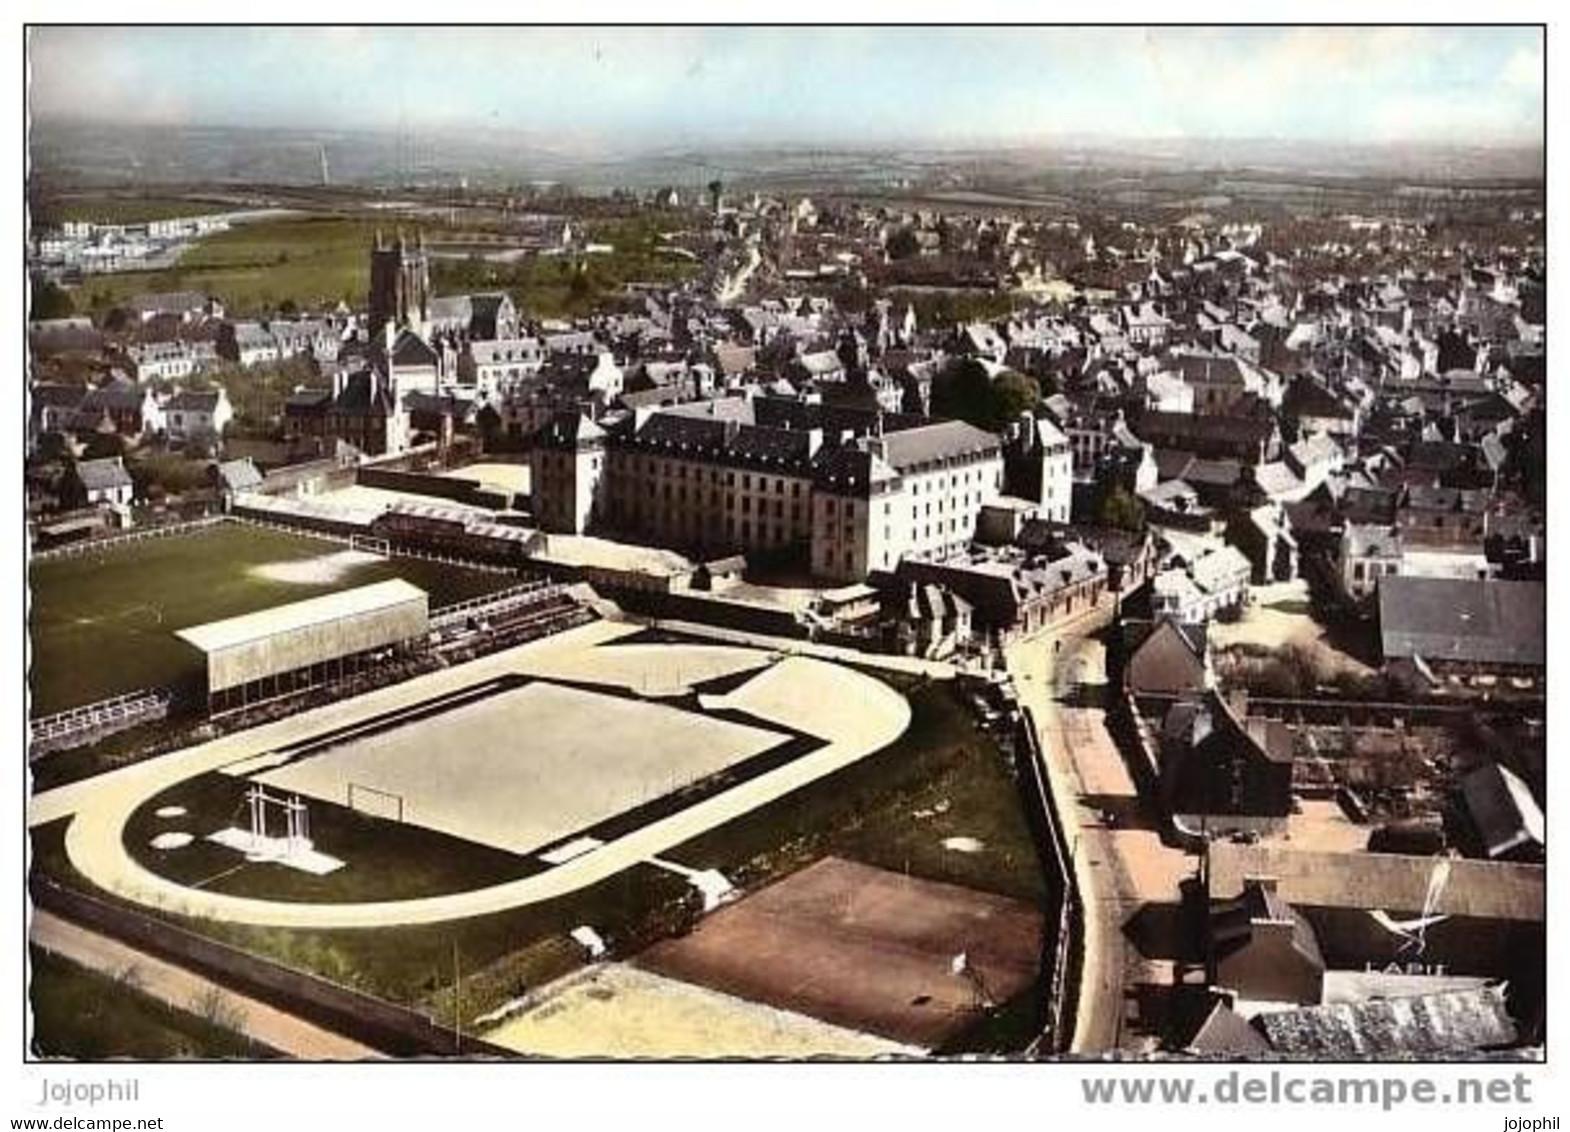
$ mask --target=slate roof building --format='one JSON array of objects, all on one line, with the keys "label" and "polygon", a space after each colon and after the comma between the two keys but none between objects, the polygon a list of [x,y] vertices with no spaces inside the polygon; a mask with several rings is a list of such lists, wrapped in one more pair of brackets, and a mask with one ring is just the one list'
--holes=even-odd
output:
[{"label": "slate roof building", "polygon": [[1542,691],[1546,662],[1546,591],[1544,582],[1394,577],[1382,579],[1378,603],[1382,653],[1387,667],[1401,662],[1415,666],[1438,691]]},{"label": "slate roof building", "polygon": [[1454,991],[1412,997],[1376,999],[1358,1003],[1338,1003],[1260,1014],[1255,1021],[1276,1055],[1319,1060],[1454,1056],[1508,1048],[1518,1041],[1518,1028],[1506,1004],[1504,985],[1497,983],[1476,990]]},{"label": "slate roof building", "polygon": [[1229,822],[1225,819],[1282,819],[1292,812],[1292,738],[1284,724],[1274,720],[1250,718],[1213,689],[1198,697],[1179,701],[1168,709],[1161,728],[1159,755],[1160,788],[1167,811],[1189,826],[1207,825],[1217,829],[1250,823]]},{"label": "slate roof building", "polygon": [[1506,766],[1491,762],[1468,773],[1461,780],[1461,797],[1481,851],[1488,858],[1529,861],[1542,861],[1546,846],[1546,819],[1528,784]]}]

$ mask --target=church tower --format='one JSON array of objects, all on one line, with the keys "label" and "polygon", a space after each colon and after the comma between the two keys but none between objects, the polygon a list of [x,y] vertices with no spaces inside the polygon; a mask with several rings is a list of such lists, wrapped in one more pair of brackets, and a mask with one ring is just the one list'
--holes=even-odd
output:
[{"label": "church tower", "polygon": [[385,243],[379,230],[371,253],[368,330],[373,340],[383,334],[387,324],[391,322],[395,330],[410,329],[423,338],[428,328],[430,287],[428,261],[422,232],[415,245],[406,244],[401,231],[390,246]]}]

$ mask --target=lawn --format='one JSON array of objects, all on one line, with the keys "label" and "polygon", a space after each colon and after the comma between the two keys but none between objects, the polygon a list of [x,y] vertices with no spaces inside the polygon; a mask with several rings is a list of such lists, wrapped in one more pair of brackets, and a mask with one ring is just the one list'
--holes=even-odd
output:
[{"label": "lawn", "polygon": [[332,584],[297,584],[256,577],[253,568],[340,552],[343,546],[305,535],[227,524],[195,533],[155,539],[30,565],[32,661],[30,675],[33,716],[38,717],[142,688],[172,684],[200,670],[196,654],[172,635],[178,629],[398,576],[428,590],[433,608],[502,588],[516,580],[506,575],[474,571],[421,560],[398,558],[358,566]]},{"label": "lawn", "polygon": [[273,1056],[268,1050],[201,1017],[152,998],[137,989],[134,969],[120,978],[110,978],[35,947],[30,947],[31,975],[29,991],[33,1014],[32,1050],[38,1056],[94,1061],[127,1058],[141,1060],[199,1059],[250,1059]]},{"label": "lawn", "polygon": [[[736,883],[750,889],[830,854],[885,868],[1032,901],[1041,900],[1045,892],[1036,849],[1005,753],[976,726],[950,681],[902,686],[912,705],[912,725],[896,743],[850,767],[669,851],[668,857],[692,868],[720,867]],[[878,677],[899,686],[899,680],[880,672]]]},{"label": "lawn", "polygon": [[237,207],[228,203],[155,196],[71,196],[39,202],[33,209],[34,223],[44,226],[73,221],[86,221],[107,224],[138,224],[159,220],[185,218],[232,211]]},{"label": "lawn", "polygon": [[329,307],[342,300],[357,308],[364,305],[368,291],[369,255],[378,225],[375,221],[316,214],[245,223],[197,241],[173,269],[93,277],[74,300],[78,310],[102,311],[132,295],[146,291],[199,290],[221,298],[231,315],[254,315],[280,308],[287,300],[302,310]]},{"label": "lawn", "polygon": [[[299,902],[358,902],[414,899],[484,887],[516,879],[545,868],[537,861],[409,823],[384,821],[330,802],[307,798],[312,841],[318,850],[345,862],[344,867],[320,877],[273,863],[249,862],[237,851],[205,841],[206,835],[224,827],[248,828],[245,796],[253,780],[213,772],[178,784],[141,805],[126,825],[124,839],[131,856],[149,870],[187,885],[250,898]],[[197,839],[182,849],[160,851],[149,844],[155,835],[172,830],[193,833]],[[166,806],[182,806],[188,817],[160,819],[155,811]],[[268,818],[275,830],[284,820],[275,812]]]}]

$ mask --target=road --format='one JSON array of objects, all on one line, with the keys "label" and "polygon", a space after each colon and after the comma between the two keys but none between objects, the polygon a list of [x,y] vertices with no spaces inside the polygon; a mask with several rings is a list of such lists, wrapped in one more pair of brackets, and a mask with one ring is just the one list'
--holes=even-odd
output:
[{"label": "road", "polygon": [[134,971],[136,989],[152,998],[200,1017],[206,1015],[201,1005],[211,995],[218,994],[225,1026],[289,1057],[308,1060],[348,1061],[381,1058],[379,1052],[256,1000],[238,994],[188,970],[152,956],[38,909],[33,910],[29,939],[42,949],[117,980]]},{"label": "road", "polygon": [[1021,700],[1033,712],[1050,782],[1071,850],[1076,883],[1085,909],[1084,956],[1071,1052],[1084,1055],[1148,1048],[1146,1037],[1124,1026],[1133,1005],[1130,991],[1135,983],[1170,981],[1170,964],[1143,958],[1124,928],[1145,903],[1176,903],[1180,881],[1192,873],[1192,860],[1180,851],[1162,845],[1158,833],[1143,822],[1138,790],[1105,724],[1104,708],[1087,704],[1106,686],[1105,655],[1101,643],[1090,636],[1106,619],[1093,616],[1072,624],[1061,633],[1017,642],[1006,651],[1005,662]]}]

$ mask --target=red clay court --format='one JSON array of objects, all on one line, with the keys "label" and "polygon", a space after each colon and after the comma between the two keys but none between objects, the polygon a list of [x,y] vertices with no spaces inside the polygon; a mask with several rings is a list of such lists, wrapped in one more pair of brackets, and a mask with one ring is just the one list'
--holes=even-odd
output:
[{"label": "red clay court", "polygon": [[[642,953],[635,962],[659,973],[915,1046],[933,1050],[979,1019],[984,995],[998,1005],[1014,997],[1039,977],[1044,918],[1037,909],[1019,901],[948,884],[912,878],[831,856],[707,917],[689,936],[659,943]],[[955,958],[963,952],[974,977],[954,972]]]}]

